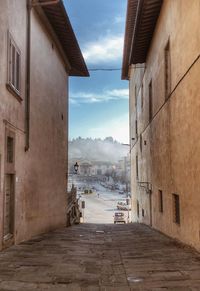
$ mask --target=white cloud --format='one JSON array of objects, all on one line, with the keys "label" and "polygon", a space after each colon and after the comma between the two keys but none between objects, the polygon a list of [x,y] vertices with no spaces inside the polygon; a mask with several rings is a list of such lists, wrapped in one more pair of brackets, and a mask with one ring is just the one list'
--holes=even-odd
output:
[{"label": "white cloud", "polygon": [[117,24],[125,23],[123,22],[125,21],[124,17],[120,16],[116,16],[114,19],[114,23]]},{"label": "white cloud", "polygon": [[78,101],[72,98],[70,98],[69,101],[70,104],[74,105],[78,105],[80,103]]},{"label": "white cloud", "polygon": [[70,96],[70,103],[72,104],[89,103],[106,102],[104,101],[117,100],[128,99],[129,95],[129,90],[127,89],[114,89],[112,90],[108,90],[104,91],[100,94],[101,93],[87,93],[83,92],[71,93]]},{"label": "white cloud", "polygon": [[129,120],[128,113],[121,116],[118,116],[114,119],[102,121],[101,125],[96,127],[90,128],[89,128],[88,132],[88,136],[90,136],[104,138],[108,136],[111,136],[118,141],[124,143],[129,143]]},{"label": "white cloud", "polygon": [[112,89],[114,90],[107,91],[108,95],[112,96],[116,98],[124,99],[128,99],[129,95],[129,89]]},{"label": "white cloud", "polygon": [[116,36],[108,35],[105,37],[100,38],[95,42],[91,42],[87,44],[86,45],[84,50],[83,51],[83,55],[85,59],[88,64],[93,64],[104,63],[110,61],[116,61],[121,59],[122,58],[123,48],[123,40],[124,42],[123,35]]}]

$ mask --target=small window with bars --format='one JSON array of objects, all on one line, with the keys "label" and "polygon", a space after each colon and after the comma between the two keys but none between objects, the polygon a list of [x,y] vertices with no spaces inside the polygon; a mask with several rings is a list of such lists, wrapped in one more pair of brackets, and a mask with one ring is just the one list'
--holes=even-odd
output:
[{"label": "small window with bars", "polygon": [[177,194],[172,194],[173,200],[173,221],[176,223],[180,225],[180,202],[179,195]]},{"label": "small window with bars", "polygon": [[158,194],[159,204],[159,212],[163,213],[163,191],[162,190],[158,190]]},{"label": "small window with bars", "polygon": [[20,84],[21,80],[21,54],[19,49],[13,39],[10,33],[8,31],[8,78],[7,85],[8,89],[11,89],[12,91],[13,92],[19,96],[20,96],[21,86]]},{"label": "small window with bars", "polygon": [[7,139],[7,163],[13,163],[14,161],[14,139],[12,137],[8,136]]},{"label": "small window with bars", "polygon": [[137,199],[137,216],[139,219],[139,201]]}]

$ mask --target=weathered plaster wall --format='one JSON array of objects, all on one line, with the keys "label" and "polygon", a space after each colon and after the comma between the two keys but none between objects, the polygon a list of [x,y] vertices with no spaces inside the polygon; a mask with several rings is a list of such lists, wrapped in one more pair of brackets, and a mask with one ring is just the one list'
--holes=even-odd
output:
[{"label": "weathered plaster wall", "polygon": [[[8,125],[15,133],[16,137],[15,160],[16,179],[15,186],[15,242],[17,243],[27,239],[36,234],[60,227],[65,225],[66,221],[66,191],[67,183],[66,179],[67,163],[67,126],[68,122],[67,111],[67,92],[68,88],[67,77],[64,64],[57,50],[56,46],[43,26],[42,23],[34,10],[32,10],[31,21],[31,87],[30,104],[31,108],[30,117],[30,147],[29,151],[25,153],[24,149],[25,145],[25,135],[24,131],[25,125],[25,75],[26,53],[26,0],[8,0],[1,3],[1,9],[4,13],[1,12],[0,23],[0,49],[1,53],[0,58],[0,149],[1,162],[0,207],[0,248],[2,247],[3,233],[3,213],[4,179],[5,139],[5,124],[4,119],[9,121],[13,125]],[[21,70],[22,102],[20,102],[8,91],[5,85],[7,78],[7,31],[10,31],[21,52]]]},{"label": "weathered plaster wall", "polygon": [[[0,26],[0,65],[0,153],[1,157],[0,184],[0,249],[2,248],[3,232],[3,216],[4,210],[3,206],[4,194],[4,184],[5,162],[5,133],[6,127],[13,130],[16,136],[16,152],[22,159],[24,155],[23,151],[24,147],[24,102],[20,102],[6,89],[7,75],[7,60],[8,38],[8,30],[11,33],[21,52],[21,96],[24,100],[25,86],[25,59],[26,19],[26,1],[21,1],[13,0],[11,1],[1,1]],[[16,183],[16,201],[17,203],[19,190]]]},{"label": "weathered plaster wall", "polygon": [[[132,69],[130,77],[130,98],[134,101],[130,101],[130,118],[138,120],[138,137],[142,135],[142,152],[139,139],[132,141],[132,151],[131,155],[132,165],[132,173],[133,213],[134,219],[146,223],[150,222],[149,203],[149,197],[139,185],[135,178],[135,156],[138,155],[139,165],[139,181],[146,181],[152,183],[152,220],[153,226],[171,236],[191,245],[200,250],[200,192],[198,188],[200,169],[200,102],[198,96],[200,85],[198,78],[200,71],[200,59],[196,59],[200,53],[200,36],[199,32],[200,20],[199,14],[200,4],[198,0],[187,1],[181,0],[174,1],[166,0],[163,5],[148,55],[143,80],[141,77],[142,69]],[[169,38],[170,43],[171,65],[171,97],[165,102],[164,71],[164,50]],[[180,195],[180,225],[173,222],[173,213],[172,192]],[[151,79],[152,81],[153,111],[153,120],[149,124],[149,96],[148,87]],[[163,190],[163,213],[159,212],[158,195],[158,190]],[[137,199],[140,203],[140,208],[145,209],[145,215],[138,218],[136,203]],[[136,115],[134,87],[139,87],[137,94],[137,113]],[[141,86],[143,82],[144,104],[141,109]],[[135,130],[135,124],[132,120],[131,127],[131,138]]]}]

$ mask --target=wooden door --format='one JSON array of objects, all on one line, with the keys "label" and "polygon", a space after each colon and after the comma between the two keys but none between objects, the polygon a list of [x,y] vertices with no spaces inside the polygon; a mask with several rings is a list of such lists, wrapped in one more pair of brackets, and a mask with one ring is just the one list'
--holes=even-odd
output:
[{"label": "wooden door", "polygon": [[14,175],[12,174],[6,174],[5,177],[5,188],[4,207],[4,239],[8,239],[12,237],[14,232]]}]

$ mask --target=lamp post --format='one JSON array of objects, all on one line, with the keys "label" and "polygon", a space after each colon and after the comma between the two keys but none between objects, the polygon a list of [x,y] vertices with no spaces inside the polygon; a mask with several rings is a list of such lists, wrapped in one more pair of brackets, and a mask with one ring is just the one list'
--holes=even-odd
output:
[{"label": "lamp post", "polygon": [[74,164],[74,170],[75,174],[77,174],[79,166],[77,162]]},{"label": "lamp post", "polygon": [[74,171],[72,175],[72,188],[74,185],[74,179],[75,181],[74,176],[75,175],[79,174],[78,173],[79,166],[77,162],[76,162],[73,167],[74,169]]},{"label": "lamp post", "polygon": [[80,202],[79,198],[80,200],[80,194],[78,198],[77,197],[77,187],[74,186],[74,182],[73,180],[75,177],[73,176],[78,174],[78,172],[79,166],[77,162],[76,162],[73,167],[74,169],[73,175],[72,176],[72,190],[74,189],[76,197],[76,205],[75,203],[76,207],[76,218],[79,223],[80,223],[80,206],[79,202],[80,204],[79,200]]}]

